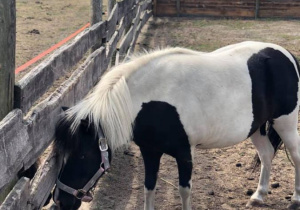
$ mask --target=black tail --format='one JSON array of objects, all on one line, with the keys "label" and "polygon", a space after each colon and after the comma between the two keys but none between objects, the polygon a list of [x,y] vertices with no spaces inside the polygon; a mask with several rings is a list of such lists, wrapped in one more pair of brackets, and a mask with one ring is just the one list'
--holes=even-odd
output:
[{"label": "black tail", "polygon": [[[279,149],[283,143],[282,140],[278,134],[273,127],[271,121],[270,123],[269,121],[268,126],[266,122],[260,129],[262,134],[263,134],[262,130],[267,130],[266,134],[267,134],[270,141],[274,149],[274,157]],[[261,162],[259,157],[257,153],[254,158],[253,171],[256,170],[259,165],[260,167]]]}]

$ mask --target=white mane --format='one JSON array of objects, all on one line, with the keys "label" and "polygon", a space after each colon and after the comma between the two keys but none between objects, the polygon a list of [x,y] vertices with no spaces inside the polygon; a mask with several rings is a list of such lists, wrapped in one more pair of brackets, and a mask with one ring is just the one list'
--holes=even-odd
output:
[{"label": "white mane", "polygon": [[190,50],[182,48],[170,48],[157,51],[135,57],[130,61],[115,67],[104,75],[94,89],[92,93],[75,106],[67,110],[67,115],[68,119],[73,121],[71,128],[74,133],[80,123],[81,119],[85,119],[88,117],[91,123],[95,125],[96,130],[100,130],[100,125],[108,141],[109,146],[113,151],[127,144],[131,140],[132,134],[133,117],[132,114],[132,103],[129,89],[127,85],[126,80],[130,75],[140,67],[157,58],[159,58],[165,55],[174,54],[199,54],[200,52]]}]

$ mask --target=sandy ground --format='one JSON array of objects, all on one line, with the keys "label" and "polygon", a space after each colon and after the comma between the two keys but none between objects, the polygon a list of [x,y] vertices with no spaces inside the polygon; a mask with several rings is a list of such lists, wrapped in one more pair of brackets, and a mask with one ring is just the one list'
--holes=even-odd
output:
[{"label": "sandy ground", "polygon": [[[138,43],[138,49],[154,49],[169,46],[180,46],[203,51],[210,51],[228,44],[246,40],[255,40],[273,42],[286,47],[300,59],[300,22],[295,20],[291,21],[277,20],[263,20],[259,21],[247,20],[168,18],[150,20]],[[251,167],[252,159],[255,154],[255,150],[251,142],[248,140],[233,147],[213,150],[196,150],[194,164],[192,205],[194,209],[244,209],[250,196],[246,194],[248,190],[255,190],[258,182],[259,172],[252,172]],[[18,17],[17,24],[17,67],[72,33],[89,21],[89,1],[70,0],[62,1],[39,1],[17,0]],[[111,171],[101,179],[96,188],[94,201],[89,204],[83,204],[81,210],[93,209],[97,210],[103,209],[130,210],[143,208],[143,182],[144,176],[143,161],[137,147],[133,143],[127,155],[121,152],[114,154]],[[271,188],[265,206],[257,209],[284,209],[289,203],[293,189],[294,171],[285,154],[284,150],[280,150],[273,162],[274,162],[270,184],[279,183],[279,188]],[[164,155],[161,163],[155,203],[156,209],[172,210],[181,208],[179,194],[177,188],[178,177],[176,164],[174,159]],[[35,29],[41,33],[31,33]]]},{"label": "sandy ground", "polygon": [[[145,49],[149,50],[169,46],[181,46],[203,51],[210,51],[225,45],[246,40],[257,40],[277,43],[287,48],[298,57],[300,56],[300,23],[296,21],[283,21],[265,20],[261,21],[245,20],[182,19],[164,18],[151,20],[144,29],[138,44],[138,50]],[[193,209],[212,209],[216,210],[227,209],[244,209],[250,197],[249,192],[255,191],[259,176],[259,170],[252,172],[252,161],[256,152],[250,140],[247,140],[235,146],[223,149],[205,150],[196,149],[193,177],[192,203]],[[119,152],[114,156],[111,171],[97,185],[94,201],[89,205],[84,204],[81,209],[100,209],[113,209],[120,210],[143,209],[143,188],[144,174],[143,161],[138,148],[132,143],[129,156]],[[273,162],[270,184],[280,184],[277,188],[270,187],[269,194],[266,200],[266,205],[257,209],[285,209],[289,203],[293,192],[294,170],[287,158],[283,147],[278,153]],[[174,159],[166,155],[162,158],[157,186],[156,201],[155,205],[157,209],[172,210],[181,208],[179,193],[177,189],[178,181],[177,167]]]}]

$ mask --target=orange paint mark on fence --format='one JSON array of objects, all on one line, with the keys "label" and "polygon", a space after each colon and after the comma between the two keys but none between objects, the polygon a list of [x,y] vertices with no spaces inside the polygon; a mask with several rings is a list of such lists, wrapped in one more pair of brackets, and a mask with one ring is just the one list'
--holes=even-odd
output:
[{"label": "orange paint mark on fence", "polygon": [[42,58],[46,55],[50,53],[64,44],[77,35],[91,25],[89,23],[87,24],[69,36],[63,40],[56,44],[52,46],[52,47],[45,51],[40,54],[24,64],[20,66],[15,70],[15,74],[17,74],[25,69],[36,62]]}]

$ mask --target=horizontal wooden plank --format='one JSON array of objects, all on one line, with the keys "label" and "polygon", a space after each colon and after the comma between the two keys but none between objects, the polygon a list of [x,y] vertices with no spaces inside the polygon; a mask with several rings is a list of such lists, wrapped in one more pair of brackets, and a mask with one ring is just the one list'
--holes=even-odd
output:
[{"label": "horizontal wooden plank", "polygon": [[[202,16],[225,17],[254,17],[254,14],[256,5],[255,1],[245,0],[235,0],[231,1],[225,0],[180,0],[180,15],[185,16],[193,15],[196,16]],[[300,0],[260,0],[260,9],[259,13],[260,17],[299,17],[300,9]],[[177,16],[176,2],[175,0],[157,0],[155,6],[157,16]]]},{"label": "horizontal wooden plank", "polygon": [[[32,165],[52,141],[54,134],[55,125],[58,120],[61,113],[61,106],[72,106],[86,95],[107,68],[110,59],[122,34],[133,21],[134,17],[136,18],[133,24],[134,30],[138,27],[138,34],[144,22],[145,16],[141,18],[138,9],[142,10],[151,8],[151,0],[145,3],[133,0],[128,0],[129,4],[123,3],[124,7],[122,10],[126,17],[119,17],[120,11],[117,6],[109,20],[104,22],[97,23],[82,33],[71,42],[58,50],[38,66],[28,75],[17,84],[17,96],[18,104],[22,109],[14,110],[11,115],[8,115],[4,124],[0,121],[0,137],[5,136],[5,141],[0,142],[0,188],[8,183],[20,169],[27,169]],[[53,180],[57,174],[53,156],[40,170],[37,174],[30,189],[31,195],[30,204],[32,208],[40,208],[44,202],[53,185]],[[84,53],[102,38],[109,37],[111,32],[107,33],[107,28],[114,28],[113,33],[107,44],[107,48],[102,47],[93,52],[80,67],[76,69],[70,77],[46,99],[39,103],[23,120],[23,112],[27,112],[38,97],[45,92],[47,88],[43,88],[39,89],[41,85],[50,86],[54,81],[65,73],[66,68],[70,68],[80,60]],[[139,7],[135,3],[141,4]],[[130,41],[132,42],[133,35]]]},{"label": "horizontal wooden plank", "polygon": [[127,14],[131,11],[133,6],[135,5],[136,1],[134,0],[122,0],[124,1],[117,2],[119,10],[118,11],[119,14],[118,15],[119,19],[123,18],[121,17],[127,16]]},{"label": "horizontal wooden plank", "polygon": [[16,87],[16,106],[26,113],[37,99],[46,92],[48,88],[52,85],[55,80],[62,76],[73,66],[78,63],[79,60],[81,60],[86,51],[90,48],[89,43],[89,34],[87,29],[86,31],[82,32],[78,37],[69,44],[64,46],[55,52],[45,61],[32,70],[19,81],[17,82]]},{"label": "horizontal wooden plank", "polygon": [[115,52],[117,44],[119,40],[118,39],[118,34],[119,34],[117,30],[107,44],[107,50],[106,57],[108,61],[110,61],[112,57],[114,52]]},{"label": "horizontal wooden plank", "polygon": [[27,208],[27,202],[29,198],[29,184],[30,180],[27,178],[24,177],[20,179],[6,198],[0,207],[0,210],[26,210]]},{"label": "horizontal wooden plank", "polygon": [[34,177],[31,181],[30,188],[30,193],[28,205],[28,209],[41,209],[48,198],[55,183],[61,167],[62,161],[62,156],[60,156],[54,151],[52,146],[51,145],[52,149],[44,162],[39,168]]},{"label": "horizontal wooden plank", "polygon": [[111,39],[112,35],[114,34],[117,27],[118,19],[118,4],[115,4],[115,5],[112,10],[111,14],[107,21],[107,26],[106,31],[107,29],[107,34],[106,38],[107,40]]},{"label": "horizontal wooden plank", "polygon": [[131,26],[131,27],[126,34],[122,40],[120,46],[118,50],[119,58],[120,61],[124,61],[123,60],[127,53],[128,48],[130,47],[130,43],[132,42],[133,37],[135,28],[133,27],[135,26]]},{"label": "horizontal wooden plank", "polygon": [[30,116],[26,119],[28,123],[28,132],[29,138],[33,147],[29,154],[24,158],[24,166],[28,167],[34,163],[44,150],[48,147],[51,142],[53,138],[56,124],[60,116],[61,110],[61,106],[71,106],[83,98],[94,85],[94,81],[93,77],[95,71],[103,72],[104,70],[102,64],[106,62],[101,62],[101,59],[106,59],[105,56],[100,59],[94,59],[100,54],[102,54],[104,47],[93,52],[79,68],[73,73],[69,79],[65,82],[50,96],[41,103],[35,108]]},{"label": "horizontal wooden plank", "polygon": [[17,83],[15,89],[15,101],[16,107],[21,109],[25,114],[37,99],[47,91],[47,90],[53,83],[57,79],[65,74],[72,67],[76,64],[82,59],[87,50],[96,44],[97,40],[101,40],[102,37],[106,36],[106,22],[101,22],[86,30],[76,37],[73,41],[56,51],[47,59],[35,68],[32,70],[19,81]]},{"label": "horizontal wooden plank", "polygon": [[135,47],[136,42],[142,28],[148,20],[153,14],[152,11],[143,11],[141,14],[140,20],[138,25],[135,28],[134,26],[134,31],[132,40],[130,44],[130,46],[125,57],[125,60],[130,57],[130,56],[133,52]]},{"label": "horizontal wooden plank", "polygon": [[100,22],[95,24],[91,26],[89,30],[90,30],[89,36],[90,46],[92,46],[96,45],[99,41],[100,40],[105,37],[106,37],[106,27],[107,21],[103,21],[105,22]]},{"label": "horizontal wooden plank", "polygon": [[23,116],[21,110],[15,109],[8,114],[0,123],[0,135],[1,137],[0,146],[0,193],[3,188],[15,178],[17,173],[23,168],[23,160],[29,153],[33,146],[32,146],[27,132],[27,128],[23,121]]}]

